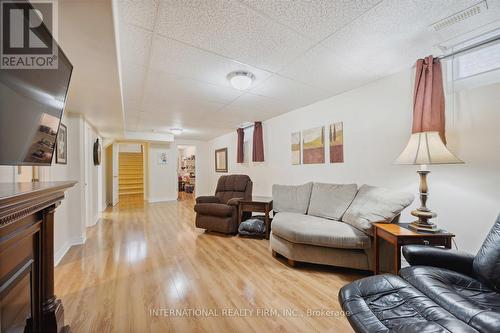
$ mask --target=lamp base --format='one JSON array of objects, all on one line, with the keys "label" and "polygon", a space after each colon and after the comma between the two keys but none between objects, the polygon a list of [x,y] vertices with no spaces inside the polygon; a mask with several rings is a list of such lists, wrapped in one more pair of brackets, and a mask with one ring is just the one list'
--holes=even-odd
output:
[{"label": "lamp base", "polygon": [[437,214],[431,211],[424,206],[420,208],[412,211],[411,214],[412,215],[418,218],[417,222],[421,224],[426,225],[424,224],[432,225],[432,222],[429,222],[429,220],[437,216]]},{"label": "lamp base", "polygon": [[419,231],[435,233],[440,231],[436,224],[429,221],[432,218],[436,217],[437,214],[429,210],[418,209],[411,212],[412,215],[418,218],[418,220],[410,223],[409,228],[416,231]]},{"label": "lamp base", "polygon": [[413,221],[415,222],[410,223],[408,227],[412,230],[414,231],[421,232],[433,233],[437,233],[441,231],[442,230],[436,226],[438,225],[432,224],[421,224],[421,223],[417,221]]}]

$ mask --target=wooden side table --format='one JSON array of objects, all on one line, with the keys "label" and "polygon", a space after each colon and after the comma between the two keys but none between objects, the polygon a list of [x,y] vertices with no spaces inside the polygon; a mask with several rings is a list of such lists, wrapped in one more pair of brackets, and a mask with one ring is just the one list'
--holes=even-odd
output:
[{"label": "wooden side table", "polygon": [[270,219],[269,214],[273,208],[273,202],[272,197],[253,197],[252,200],[240,200],[238,208],[238,226],[241,222],[242,214],[244,212],[260,212],[265,214],[265,218],[264,220],[266,228],[266,233],[265,238],[269,240],[270,230]]},{"label": "wooden side table", "polygon": [[394,248],[394,274],[398,273],[401,267],[401,246],[413,244],[418,244],[434,246],[441,246],[450,249],[452,245],[452,239],[455,235],[445,231],[441,233],[432,233],[416,232],[407,228],[408,224],[374,223],[374,244],[375,252],[374,256],[375,262],[375,268],[374,273],[379,275],[379,245],[380,239],[386,240]]}]

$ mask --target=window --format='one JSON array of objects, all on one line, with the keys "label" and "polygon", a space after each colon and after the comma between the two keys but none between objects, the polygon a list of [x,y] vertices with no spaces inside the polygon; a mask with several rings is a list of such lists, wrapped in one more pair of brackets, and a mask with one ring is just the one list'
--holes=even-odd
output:
[{"label": "window", "polygon": [[495,43],[497,44],[488,45],[479,49],[469,52],[459,56],[455,59],[455,79],[460,79],[483,73],[500,68],[500,43]]},{"label": "window", "polygon": [[[448,81],[453,87],[455,91],[460,90],[473,88],[484,85],[500,82],[500,40],[495,41],[448,58],[447,70],[448,74]],[[500,29],[462,43],[453,47],[453,51],[457,51],[496,37],[500,37]]]}]

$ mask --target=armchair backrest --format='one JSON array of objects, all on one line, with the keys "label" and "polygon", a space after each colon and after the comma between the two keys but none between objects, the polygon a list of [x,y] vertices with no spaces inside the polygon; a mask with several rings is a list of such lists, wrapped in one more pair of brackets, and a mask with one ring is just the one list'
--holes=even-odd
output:
[{"label": "armchair backrest", "polygon": [[473,267],[474,273],[478,278],[480,280],[493,288],[498,292],[500,292],[500,214],[495,223],[491,229],[473,261]]},{"label": "armchair backrest", "polygon": [[228,175],[226,176],[221,176],[218,181],[215,196],[219,198],[223,203],[227,203],[230,199],[237,198],[242,198],[246,200],[252,200],[252,189],[253,185],[251,180],[249,176],[245,175]]}]

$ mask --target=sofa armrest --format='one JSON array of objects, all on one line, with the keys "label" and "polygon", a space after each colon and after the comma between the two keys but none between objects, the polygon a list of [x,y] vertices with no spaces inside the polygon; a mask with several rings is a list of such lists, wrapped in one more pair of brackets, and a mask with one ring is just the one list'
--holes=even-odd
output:
[{"label": "sofa armrest", "polygon": [[417,265],[438,267],[447,269],[471,276],[473,275],[473,263],[474,257],[472,254],[446,249],[422,245],[408,245],[403,247],[402,251],[403,255],[409,264],[413,266]]},{"label": "sofa armrest", "polygon": [[196,203],[221,203],[221,202],[219,198],[214,196],[200,196],[196,198]]},{"label": "sofa armrest", "polygon": [[227,203],[227,205],[234,206],[238,206],[240,201],[244,199],[242,198],[234,198],[230,199]]}]

